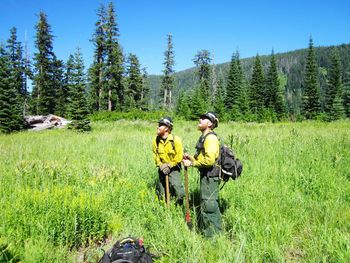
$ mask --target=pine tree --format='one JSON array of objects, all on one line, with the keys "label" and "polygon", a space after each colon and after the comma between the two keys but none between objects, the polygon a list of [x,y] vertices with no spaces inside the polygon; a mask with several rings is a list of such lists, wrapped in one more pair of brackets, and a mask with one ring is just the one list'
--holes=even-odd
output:
[{"label": "pine tree", "polygon": [[210,87],[209,94],[211,94],[211,99],[210,104],[214,106],[216,100],[218,85],[218,80],[216,70],[216,66],[214,62],[214,55],[212,55],[211,73],[211,83]]},{"label": "pine tree", "polygon": [[9,66],[10,70],[9,79],[9,89],[15,91],[14,99],[11,110],[12,114],[12,118],[11,122],[12,130],[19,130],[23,128],[24,120],[23,121],[24,109],[25,91],[24,78],[24,74],[25,70],[24,65],[24,61],[22,56],[23,52],[21,44],[17,39],[17,32],[16,28],[12,28],[10,32],[10,37],[7,42],[7,52],[9,60]]},{"label": "pine tree", "polygon": [[233,54],[231,59],[229,71],[227,81],[226,90],[227,92],[225,100],[225,105],[227,109],[232,110],[233,106],[238,104],[237,99],[239,95],[241,86],[240,84],[240,80],[238,78],[237,59],[236,54]]},{"label": "pine tree", "polygon": [[209,98],[205,97],[204,96],[203,90],[203,86],[197,85],[194,90],[192,95],[190,98],[190,106],[191,104],[190,111],[190,119],[195,120],[199,118],[199,116],[208,110],[209,110],[210,106],[207,102]]},{"label": "pine tree", "polygon": [[343,101],[343,105],[346,117],[350,117],[350,65],[347,70],[345,72],[343,79],[343,92],[342,97]]},{"label": "pine tree", "polygon": [[19,99],[21,104],[23,104],[26,93],[24,80],[25,68],[23,56],[23,49],[20,42],[17,39],[17,30],[14,26],[10,32],[11,35],[7,42],[7,48],[9,55],[11,70],[11,84],[14,85],[19,95],[18,99]]},{"label": "pine tree", "polygon": [[214,97],[215,99],[213,105],[215,113],[217,114],[220,120],[225,120],[226,118],[226,110],[224,100],[224,96],[225,92],[224,89],[223,78],[221,77],[219,77],[217,85],[216,93]]},{"label": "pine tree", "polygon": [[202,51],[198,51],[193,60],[197,68],[197,77],[198,75],[200,89],[203,95],[203,96],[210,105],[210,97],[213,95],[208,91],[210,91],[211,75],[211,61],[210,52],[206,50],[200,50]]},{"label": "pine tree", "polygon": [[304,89],[302,99],[302,114],[308,119],[314,119],[320,112],[320,97],[319,93],[318,72],[318,67],[316,63],[315,52],[313,46],[313,41],[310,37],[308,52],[307,56],[305,74],[304,85]]},{"label": "pine tree", "polygon": [[23,64],[24,68],[24,72],[23,81],[24,81],[23,86],[24,97],[23,110],[24,114],[22,115],[26,116],[29,110],[29,105],[31,104],[30,99],[30,95],[28,89],[28,81],[29,79],[33,79],[33,73],[31,67],[32,66],[31,63],[29,53],[28,45],[26,35],[25,33],[24,55],[24,60]]},{"label": "pine tree", "polygon": [[258,114],[264,109],[265,95],[265,79],[262,65],[260,59],[259,55],[257,55],[255,59],[250,87],[249,97],[250,107],[253,113]]},{"label": "pine tree", "polygon": [[11,85],[12,78],[11,77],[11,62],[8,55],[3,47],[0,42],[0,132],[4,133],[8,133],[12,131],[19,130],[23,127],[23,119],[21,114],[19,105],[18,100],[19,93],[15,85]]},{"label": "pine tree", "polygon": [[172,107],[172,94],[174,87],[175,83],[174,82],[174,74],[175,72],[173,68],[175,63],[172,39],[172,35],[168,33],[167,38],[167,49],[164,53],[164,60],[163,64],[165,68],[164,69],[163,71],[164,75],[162,76],[161,91],[161,96],[163,99],[163,105],[164,109],[171,109]]},{"label": "pine tree", "polygon": [[[329,71],[328,80],[325,93],[325,113],[330,116],[333,120],[339,116],[340,119],[342,116],[341,111],[343,111],[340,106],[342,106],[342,88],[341,71],[341,67],[339,55],[338,51],[335,48],[332,53],[331,60],[331,66]],[[332,108],[335,106],[337,109]]]},{"label": "pine tree", "polygon": [[278,75],[277,68],[276,59],[273,51],[272,50],[271,58],[266,81],[266,88],[265,103],[265,107],[272,109],[276,114],[280,116],[283,112],[284,107],[283,102],[283,98],[280,89],[280,83]]},{"label": "pine tree", "polygon": [[231,119],[236,120],[241,119],[241,118],[246,110],[247,103],[246,101],[246,97],[244,93],[244,78],[242,69],[239,57],[239,53],[238,51],[233,55],[231,60],[229,73],[227,82],[226,91],[225,105],[227,109],[231,112]]},{"label": "pine tree", "polygon": [[116,17],[114,6],[112,2],[109,2],[106,23],[105,27],[106,29],[106,45],[105,43],[106,51],[106,92],[108,95],[107,109],[110,111],[116,109],[120,110],[124,102],[124,94],[123,77],[124,69],[123,65],[124,61],[124,58],[121,47],[118,40],[119,34],[119,30],[117,26]]},{"label": "pine tree", "polygon": [[35,53],[35,65],[34,63],[35,68],[34,85],[32,94],[34,103],[34,112],[37,114],[48,115],[46,114],[54,113],[55,107],[55,92],[54,73],[53,71],[55,67],[54,65],[55,56],[53,52],[53,47],[52,43],[53,37],[51,33],[51,29],[48,23],[46,14],[40,11],[39,17],[39,21],[36,27],[36,39],[35,43],[39,53]]},{"label": "pine tree", "polygon": [[150,105],[149,104],[150,87],[148,81],[148,74],[146,69],[145,67],[141,69],[142,73],[142,85],[140,102],[140,106],[142,110],[149,110]]},{"label": "pine tree", "polygon": [[187,94],[185,92],[181,91],[178,98],[176,110],[176,114],[181,117],[185,119],[188,119],[191,113],[190,107],[189,104],[189,98]]},{"label": "pine tree", "polygon": [[66,95],[66,90],[67,88],[65,82],[65,66],[63,61],[56,58],[54,58],[54,60],[52,64],[52,81],[54,86],[55,100],[55,109],[54,113],[57,115],[61,116],[65,116],[67,111],[66,109],[67,105],[66,101],[67,97],[65,97]]},{"label": "pine tree", "polygon": [[106,31],[105,33],[106,18],[107,16],[105,7],[102,3],[97,12],[98,20],[95,24],[96,28],[93,37],[93,43],[95,47],[94,54],[94,60],[92,65],[89,70],[90,94],[90,100],[92,111],[97,111],[106,110],[107,108],[106,97],[109,95],[106,95],[106,80],[105,76],[106,70]]},{"label": "pine tree", "polygon": [[136,55],[132,54],[129,54],[128,58],[127,75],[127,80],[126,78],[127,86],[126,92],[127,94],[127,101],[126,105],[125,105],[127,109],[137,108],[141,109],[142,108],[141,103],[141,96],[144,82],[142,76],[140,68],[140,64],[138,59]]},{"label": "pine tree", "polygon": [[56,111],[55,111],[57,115],[62,116],[67,118],[70,117],[69,114],[69,109],[71,101],[69,89],[69,86],[72,80],[71,80],[73,72],[74,62],[74,57],[73,55],[69,55],[69,57],[64,67],[63,80],[61,87],[57,91]]},{"label": "pine tree", "polygon": [[68,78],[68,91],[70,102],[68,109],[68,115],[72,120],[70,127],[82,131],[87,131],[91,129],[88,118],[89,111],[88,110],[86,96],[86,79],[84,69],[84,64],[82,56],[79,47],[75,52],[73,56],[70,56],[69,60],[70,66],[70,72]]},{"label": "pine tree", "polygon": [[346,116],[345,110],[343,105],[343,101],[341,97],[337,94],[333,101],[333,102],[330,113],[330,119],[332,120],[336,120],[345,118]]}]

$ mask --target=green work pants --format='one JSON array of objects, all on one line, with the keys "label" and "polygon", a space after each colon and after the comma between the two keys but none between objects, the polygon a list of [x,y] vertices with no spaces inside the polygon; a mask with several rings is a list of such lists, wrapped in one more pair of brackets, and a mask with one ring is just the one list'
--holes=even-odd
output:
[{"label": "green work pants", "polygon": [[219,207],[219,188],[220,180],[218,176],[214,177],[207,176],[210,173],[201,171],[200,182],[200,195],[201,203],[200,207],[201,211],[200,218],[200,227],[203,233],[207,237],[211,237],[218,233],[222,230],[221,223],[221,213]]},{"label": "green work pants", "polygon": [[[183,198],[185,195],[184,188],[182,182],[180,170],[171,170],[170,174],[169,175],[169,182],[170,196],[174,197],[176,198],[178,203],[182,205]],[[159,169],[159,179],[157,185],[157,191],[158,197],[159,199],[166,198],[165,193],[166,189],[165,178],[166,176]]]}]

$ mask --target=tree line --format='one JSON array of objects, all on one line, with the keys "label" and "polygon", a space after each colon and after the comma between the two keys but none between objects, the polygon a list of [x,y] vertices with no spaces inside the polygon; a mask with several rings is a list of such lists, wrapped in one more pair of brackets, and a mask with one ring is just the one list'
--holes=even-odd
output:
[{"label": "tree line", "polygon": [[[278,68],[275,54],[272,50],[267,68],[263,66],[259,54],[254,59],[251,74],[247,76],[244,72],[238,50],[233,54],[226,77],[221,71],[217,73],[217,67],[212,62],[210,52],[206,50],[199,51],[193,60],[196,67],[196,73],[195,88],[184,89],[179,92],[179,96],[176,113],[186,119],[195,119],[199,113],[209,109],[214,109],[223,120],[246,121],[266,121],[316,119],[330,121],[350,117],[350,85],[349,81],[350,67],[342,67],[337,47],[333,48],[328,68],[318,67],[312,38],[310,38],[305,65],[301,72],[302,78],[299,87],[292,89],[287,86],[287,78]],[[327,73],[321,72],[322,69]]]},{"label": "tree line", "polygon": [[[161,88],[154,101],[150,96],[151,92],[146,69],[141,67],[140,61],[135,54],[125,54],[119,42],[119,29],[114,5],[111,1],[107,6],[101,4],[97,12],[97,19],[91,41],[94,46],[93,64],[85,71],[83,57],[78,47],[65,62],[57,58],[53,49],[53,34],[45,12],[40,12],[38,22],[35,26],[36,31],[35,40],[36,51],[31,62],[26,45],[17,40],[17,28],[10,29],[10,36],[6,43],[0,43],[0,132],[9,132],[23,129],[25,125],[24,116],[29,114],[38,115],[56,114],[73,120],[70,127],[82,130],[90,130],[88,115],[95,112],[108,111],[120,111],[124,112],[136,109],[143,111],[162,109],[173,111],[180,117],[187,119],[196,119],[198,115],[207,110],[215,110],[222,120],[249,121],[275,121],[285,119],[311,119],[334,120],[350,116],[350,68],[343,72],[338,51],[334,48],[329,69],[320,90],[319,68],[316,61],[312,38],[310,41],[299,94],[292,92],[286,88],[284,77],[278,68],[274,52],[271,53],[268,69],[264,68],[258,54],[254,60],[251,76],[247,76],[244,72],[238,50],[233,54],[227,76],[219,73],[208,50],[199,50],[193,59],[196,70],[195,84],[175,95],[176,86],[174,65],[175,59],[171,33],[167,37],[167,47],[164,53],[164,68],[161,80]],[[28,89],[28,80],[32,80],[32,91]],[[300,99],[299,106],[294,104]]]}]

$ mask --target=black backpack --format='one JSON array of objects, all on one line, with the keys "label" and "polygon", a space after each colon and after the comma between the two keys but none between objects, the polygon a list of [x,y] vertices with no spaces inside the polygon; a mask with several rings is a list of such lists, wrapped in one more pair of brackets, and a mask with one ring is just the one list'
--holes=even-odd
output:
[{"label": "black backpack", "polygon": [[235,157],[234,153],[233,152],[229,147],[225,145],[221,145],[220,148],[220,153],[219,158],[217,161],[218,164],[221,168],[221,179],[226,182],[230,179],[230,178],[234,180],[238,178],[241,174],[243,169],[243,165],[241,161]]},{"label": "black backpack", "polygon": [[100,259],[99,263],[152,263],[153,261],[152,259],[153,255],[146,250],[141,239],[137,239],[130,237],[119,240],[116,242],[110,250],[104,253],[103,257]]},{"label": "black backpack", "polygon": [[[227,146],[221,143],[219,157],[217,161],[216,162],[217,164],[220,168],[220,175],[222,180],[226,183],[230,178],[234,180],[238,178],[241,174],[243,169],[243,165],[241,161],[235,157],[235,156],[232,150]],[[204,142],[206,138],[209,134],[213,134],[218,137],[216,133],[212,132],[209,132],[204,136],[200,138],[198,143],[197,144],[196,149],[197,147],[197,153],[202,150],[204,146]]]}]

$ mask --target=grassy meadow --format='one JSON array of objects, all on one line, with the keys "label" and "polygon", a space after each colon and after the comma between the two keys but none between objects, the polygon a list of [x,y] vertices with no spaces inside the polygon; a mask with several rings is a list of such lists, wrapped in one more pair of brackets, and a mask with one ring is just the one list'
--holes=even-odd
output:
[{"label": "grassy meadow", "polygon": [[[0,135],[0,262],[97,262],[102,255],[101,248],[109,249],[115,240],[127,236],[143,237],[145,245],[153,253],[159,256],[155,262],[349,262],[350,254],[350,121],[327,123],[311,122],[266,124],[246,123],[221,123],[216,131],[227,144],[231,144],[244,166],[243,174],[239,180],[228,182],[220,193],[220,204],[223,214],[224,233],[208,241],[195,228],[190,232],[184,220],[184,209],[172,203],[169,209],[157,200],[154,187],[157,177],[151,150],[151,141],[156,131],[157,122],[143,121],[121,121],[112,122],[93,122],[93,132],[83,134],[64,129],[38,132],[24,132],[8,135]],[[193,154],[195,144],[200,134],[196,129],[197,122],[175,121],[174,133],[182,138],[185,147]],[[196,170],[189,169],[191,217],[195,221],[198,202],[198,175]]]}]

